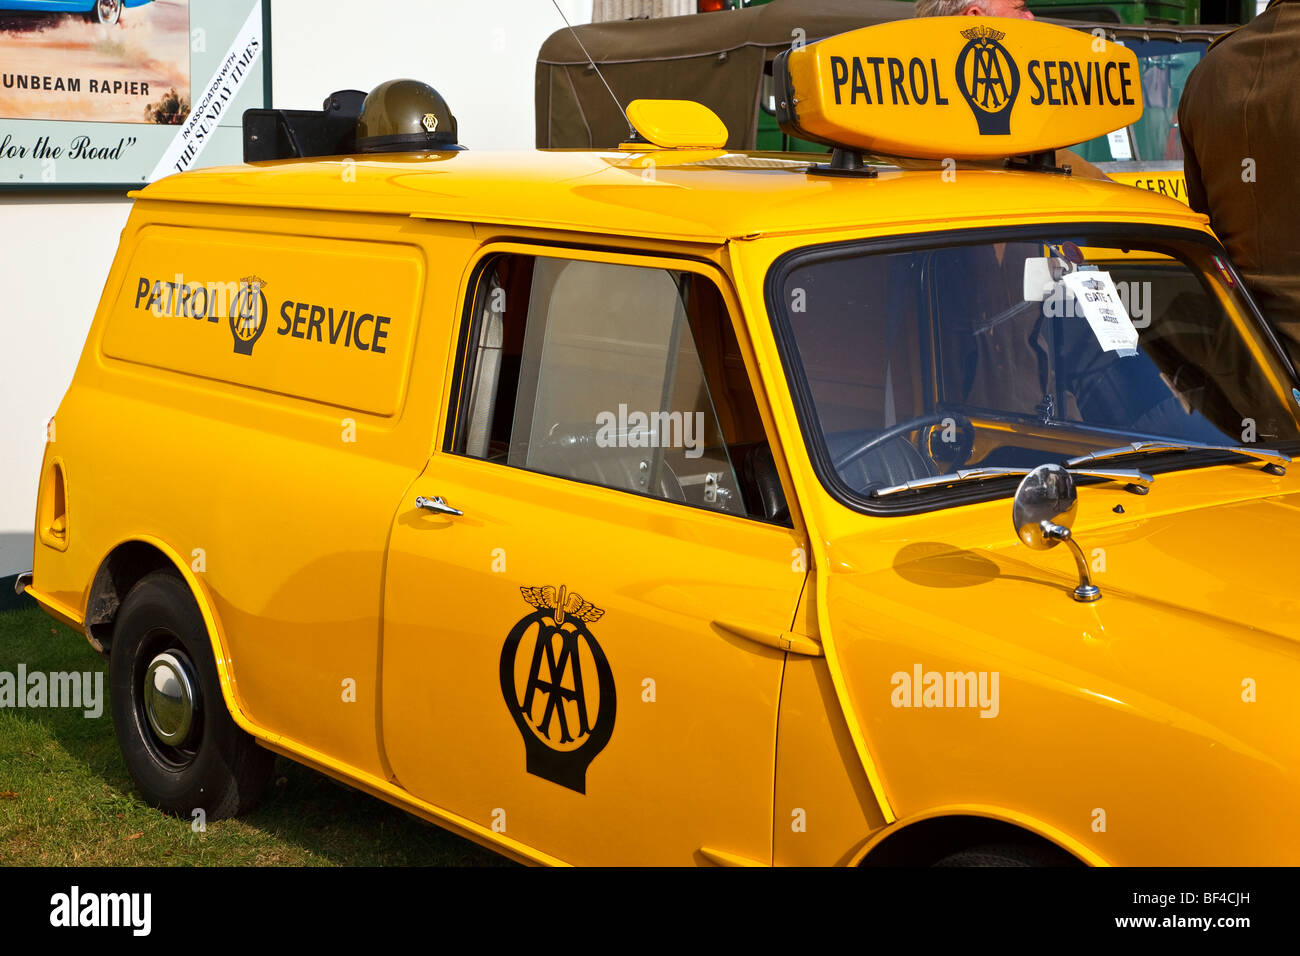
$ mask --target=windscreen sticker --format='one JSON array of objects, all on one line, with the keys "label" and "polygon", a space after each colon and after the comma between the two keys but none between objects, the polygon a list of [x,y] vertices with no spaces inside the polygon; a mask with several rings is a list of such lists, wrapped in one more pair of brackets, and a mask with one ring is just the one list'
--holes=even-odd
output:
[{"label": "windscreen sticker", "polygon": [[1101,271],[1077,271],[1064,275],[1061,280],[1074,297],[1103,351],[1115,351],[1121,356],[1136,355],[1139,334],[1131,320],[1109,273]]}]

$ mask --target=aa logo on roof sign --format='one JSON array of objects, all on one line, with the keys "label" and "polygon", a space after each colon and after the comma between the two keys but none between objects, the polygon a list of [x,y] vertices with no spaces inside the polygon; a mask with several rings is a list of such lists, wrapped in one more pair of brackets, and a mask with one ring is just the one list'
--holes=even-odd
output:
[{"label": "aa logo on roof sign", "polygon": [[980,135],[1007,135],[1010,131],[1010,114],[1020,90],[1020,73],[1015,61],[999,41],[1004,38],[1005,32],[980,25],[960,32],[968,41],[958,56],[956,66],[956,81],[963,97],[974,112]]}]

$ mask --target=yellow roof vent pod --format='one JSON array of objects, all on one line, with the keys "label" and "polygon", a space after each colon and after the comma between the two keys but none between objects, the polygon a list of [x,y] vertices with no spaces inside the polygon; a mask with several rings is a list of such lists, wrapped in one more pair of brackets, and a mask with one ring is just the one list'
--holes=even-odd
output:
[{"label": "yellow roof vent pod", "polygon": [[635,131],[644,142],[636,141],[621,144],[620,149],[645,150],[647,145],[664,149],[679,149],[716,150],[724,147],[729,135],[726,125],[711,109],[697,102],[686,100],[639,99],[631,102],[626,109],[627,118]]}]

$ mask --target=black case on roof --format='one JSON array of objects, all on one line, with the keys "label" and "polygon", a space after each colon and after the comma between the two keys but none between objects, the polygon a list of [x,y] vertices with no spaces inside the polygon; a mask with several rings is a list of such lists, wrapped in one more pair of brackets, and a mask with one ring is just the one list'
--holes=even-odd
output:
[{"label": "black case on roof", "polygon": [[345,155],[356,151],[356,128],[362,105],[367,93],[355,90],[343,90],[331,94],[325,101],[321,111],[268,109],[248,109],[243,116],[243,158],[245,163],[284,159]]}]

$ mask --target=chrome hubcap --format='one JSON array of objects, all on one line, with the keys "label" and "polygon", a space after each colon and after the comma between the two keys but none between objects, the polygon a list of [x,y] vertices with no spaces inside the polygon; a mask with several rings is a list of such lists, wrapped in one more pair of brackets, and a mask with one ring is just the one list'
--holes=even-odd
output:
[{"label": "chrome hubcap", "polygon": [[144,684],[144,708],[150,727],[161,742],[174,747],[183,744],[193,726],[198,700],[196,685],[188,660],[176,651],[167,651],[157,655],[147,669]]}]

